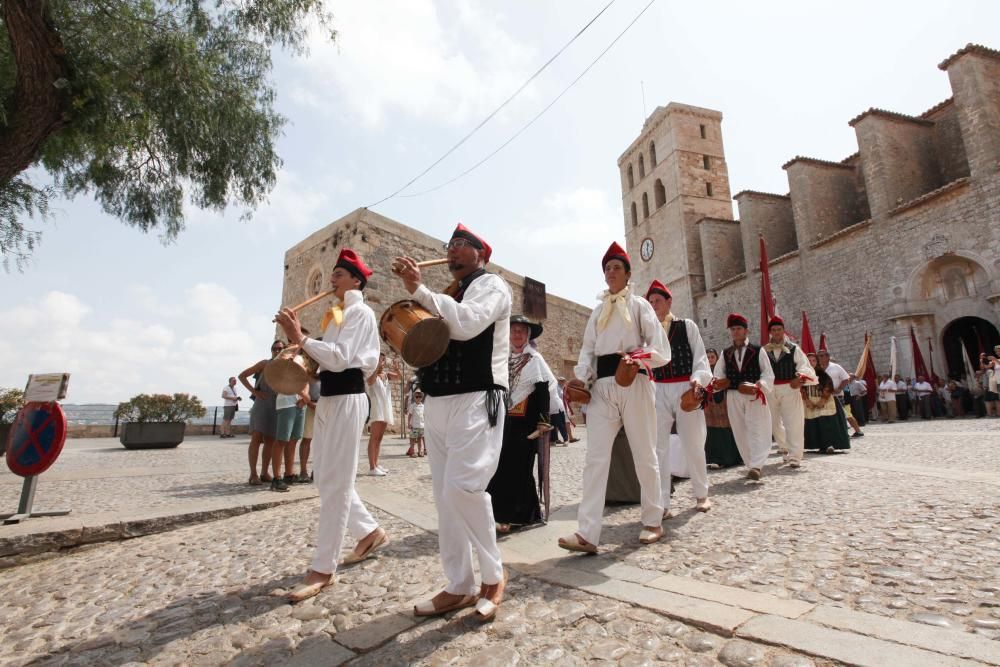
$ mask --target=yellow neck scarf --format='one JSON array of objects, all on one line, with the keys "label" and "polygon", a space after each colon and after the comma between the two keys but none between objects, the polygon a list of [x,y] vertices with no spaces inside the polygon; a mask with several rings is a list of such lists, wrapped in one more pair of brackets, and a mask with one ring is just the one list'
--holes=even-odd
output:
[{"label": "yellow neck scarf", "polygon": [[779,357],[781,352],[789,352],[788,348],[786,347],[784,343],[775,344],[769,342],[764,346],[767,351],[777,353]]},{"label": "yellow neck scarf", "polygon": [[343,304],[342,302],[333,306],[325,313],[321,323],[321,329],[324,333],[331,321],[339,328],[342,324],[343,320]]},{"label": "yellow neck scarf", "polygon": [[672,312],[668,312],[668,313],[662,321],[661,324],[665,332],[669,334],[669,330],[672,322],[676,319]]},{"label": "yellow neck scarf", "polygon": [[617,293],[613,294],[606,290],[603,294],[603,307],[597,323],[597,327],[598,331],[602,331],[608,324],[614,312],[617,312],[626,323],[631,323],[632,321],[628,306],[628,298],[631,287],[627,286]]}]

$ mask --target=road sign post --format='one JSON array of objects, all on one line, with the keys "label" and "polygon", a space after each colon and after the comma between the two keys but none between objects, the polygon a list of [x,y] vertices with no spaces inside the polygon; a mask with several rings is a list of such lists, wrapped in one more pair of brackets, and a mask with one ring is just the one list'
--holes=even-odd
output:
[{"label": "road sign post", "polygon": [[45,516],[60,516],[68,514],[70,510],[33,511],[33,503],[39,475],[46,470],[55,462],[62,450],[66,436],[66,417],[60,405],[54,401],[34,401],[25,404],[18,413],[8,436],[6,451],[6,463],[12,472],[24,478],[18,511],[12,514],[0,514],[0,519],[6,525],[18,523],[27,518]]}]

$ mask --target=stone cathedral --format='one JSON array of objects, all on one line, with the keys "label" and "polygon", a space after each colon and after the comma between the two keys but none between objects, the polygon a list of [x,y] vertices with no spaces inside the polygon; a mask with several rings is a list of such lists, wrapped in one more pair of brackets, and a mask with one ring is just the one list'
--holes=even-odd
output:
[{"label": "stone cathedral", "polygon": [[[643,292],[654,277],[669,285],[674,295],[674,313],[697,321],[709,346],[728,345],[725,316],[736,309],[751,318],[752,339],[759,337],[760,289],[759,236],[765,240],[774,297],[790,331],[799,334],[802,310],[807,311],[815,340],[825,331],[832,355],[852,371],[863,348],[865,331],[873,333],[873,358],[879,372],[888,372],[890,337],[897,337],[900,375],[912,374],[910,330],[914,331],[926,362],[932,345],[934,370],[940,377],[962,374],[964,345],[974,364],[979,352],[1000,342],[1000,51],[970,44],[938,65],[948,75],[953,95],[917,116],[873,108],[848,121],[856,133],[859,152],[839,160],[797,156],[783,164],[790,190],[783,194],[745,190],[731,196],[723,146],[720,112],[676,103],[655,109],[638,137],[619,158],[627,247],[633,259],[633,283]],[[731,197],[736,200],[740,219],[733,219]]]}]

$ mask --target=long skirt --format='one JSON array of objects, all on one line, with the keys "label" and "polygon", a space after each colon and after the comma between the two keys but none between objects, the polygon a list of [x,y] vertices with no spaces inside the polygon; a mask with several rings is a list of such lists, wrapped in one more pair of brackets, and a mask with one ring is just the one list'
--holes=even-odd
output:
[{"label": "long skirt", "polygon": [[492,500],[493,511],[495,522],[518,525],[529,525],[540,522],[542,518],[537,485],[534,475],[535,461],[537,453],[537,440],[528,440],[527,436],[537,428],[536,420],[522,417],[513,417],[508,415],[504,428],[502,447],[496,472],[486,489]]},{"label": "long skirt", "polygon": [[804,449],[809,450],[824,450],[829,447],[839,450],[850,449],[850,439],[848,435],[843,415],[839,412],[833,415],[806,419],[804,428],[805,440]]},{"label": "long skirt", "polygon": [[743,465],[743,461],[738,449],[731,428],[708,426],[705,447],[707,464],[714,464],[724,468],[729,467]]}]

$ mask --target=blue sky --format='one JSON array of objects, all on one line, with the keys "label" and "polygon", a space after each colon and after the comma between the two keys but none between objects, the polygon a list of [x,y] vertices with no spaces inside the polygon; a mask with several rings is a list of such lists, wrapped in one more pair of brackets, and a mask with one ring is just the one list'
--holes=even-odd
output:
[{"label": "blue sky", "polygon": [[[468,131],[568,40],[607,0],[475,2],[419,0],[330,1],[340,38],[334,45],[315,38],[306,57],[277,54],[274,76],[280,110],[290,120],[278,145],[284,162],[275,191],[246,223],[235,209],[222,215],[191,209],[186,230],[170,245],[111,219],[86,197],[60,203],[31,264],[21,273],[0,274],[4,287],[0,307],[0,387],[23,385],[29,372],[71,371],[69,402],[117,402],[139,392],[192,392],[214,405],[227,378],[264,356],[273,333],[271,318],[280,301],[284,251],[304,237],[354,209],[381,199],[415,176]],[[576,87],[515,142],[469,176],[428,196],[389,199],[375,210],[441,238],[461,220],[492,242],[497,263],[546,283],[549,291],[589,305],[603,285],[596,267],[609,242],[624,239],[617,159],[639,132],[645,114],[673,100],[723,111],[723,132],[732,190],[788,191],[781,165],[795,154],[837,160],[858,149],[848,119],[873,106],[917,115],[950,95],[947,76],[935,66],[970,41],[1000,48],[1000,2],[957,0],[943,13],[939,2],[748,2],[679,3],[660,0]],[[491,123],[410,190],[419,192],[449,179],[498,146],[553,98],[620,32],[648,0],[618,0],[566,53]]]}]

